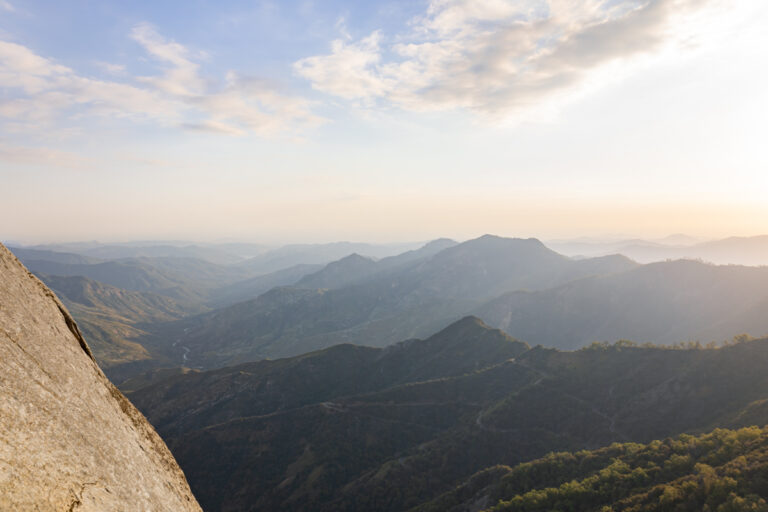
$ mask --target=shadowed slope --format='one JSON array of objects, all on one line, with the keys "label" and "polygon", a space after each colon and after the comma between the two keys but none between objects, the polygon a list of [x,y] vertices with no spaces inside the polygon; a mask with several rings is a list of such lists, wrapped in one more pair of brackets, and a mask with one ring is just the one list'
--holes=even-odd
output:
[{"label": "shadowed slope", "polygon": [[342,345],[294,358],[256,363],[172,378],[131,395],[164,434],[203,503],[210,510],[277,510],[296,509],[329,512],[366,510],[396,512],[423,504],[456,487],[476,472],[500,464],[510,466],[542,456],[551,451],[592,449],[615,442],[644,442],[681,433],[768,423],[768,340],[747,341],[718,349],[676,349],[634,346],[626,342],[612,346],[598,345],[572,353],[538,347],[530,349],[469,316],[427,340],[411,340],[382,349]]}]

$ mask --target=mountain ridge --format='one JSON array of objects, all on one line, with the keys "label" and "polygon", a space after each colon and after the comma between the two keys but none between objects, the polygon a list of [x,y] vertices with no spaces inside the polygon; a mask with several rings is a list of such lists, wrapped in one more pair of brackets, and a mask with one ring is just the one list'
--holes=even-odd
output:
[{"label": "mountain ridge", "polygon": [[[611,273],[637,265],[620,256],[583,261],[573,261],[546,248],[540,241],[533,239],[508,239],[485,234],[481,238],[450,246],[434,254],[371,274],[346,286],[329,289],[286,287],[272,290],[253,300],[236,304],[179,324],[176,330],[166,335],[189,347],[192,364],[206,368],[235,364],[249,359],[290,356],[346,341],[375,346],[383,346],[408,338],[427,336],[439,328],[471,311],[500,292],[523,288],[540,289],[604,270]],[[214,355],[208,342],[214,339],[219,341]],[[374,268],[375,262],[365,262],[366,268]]]},{"label": "mountain ridge", "polygon": [[[456,372],[444,371],[428,340],[409,340],[382,349],[341,345],[291,358],[259,362],[173,378],[136,391],[130,395],[166,437],[202,502],[210,510],[244,510],[247,504],[267,510],[294,508],[316,511],[398,511],[425,504],[484,469],[501,463],[510,466],[540,457],[551,451],[593,449],[616,442],[644,442],[686,432],[704,432],[719,426],[737,428],[768,421],[768,407],[761,406],[768,398],[768,339],[739,342],[719,349],[646,347],[623,342],[612,345],[598,344],[573,352],[522,345],[511,354],[476,348],[475,342],[486,336],[504,341],[511,338],[470,315],[435,335]],[[375,381],[381,375],[390,375],[388,363],[399,369],[394,379]],[[222,388],[212,384],[214,376],[230,384]],[[197,399],[199,393],[213,393],[213,398]],[[434,374],[419,368],[438,369]]]}]

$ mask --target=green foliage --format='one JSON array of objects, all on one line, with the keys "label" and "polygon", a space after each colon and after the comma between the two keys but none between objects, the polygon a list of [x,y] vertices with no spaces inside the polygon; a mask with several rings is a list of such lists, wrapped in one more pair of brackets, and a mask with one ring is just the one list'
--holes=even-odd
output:
[{"label": "green foliage", "polygon": [[768,474],[768,431],[753,427],[734,431],[721,429],[698,437],[685,435],[646,445],[616,445],[596,451],[556,454],[513,468],[495,484],[485,489],[496,503],[487,510],[495,512],[593,511],[608,512],[631,511],[695,511],[768,510],[760,481],[754,476]]}]

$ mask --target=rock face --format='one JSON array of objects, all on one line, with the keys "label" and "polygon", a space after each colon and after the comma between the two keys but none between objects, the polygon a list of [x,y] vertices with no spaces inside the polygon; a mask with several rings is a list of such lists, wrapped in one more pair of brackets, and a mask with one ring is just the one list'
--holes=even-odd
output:
[{"label": "rock face", "polygon": [[89,348],[68,312],[50,290],[26,270],[8,250],[0,244],[0,510],[79,511],[201,511],[190,490],[184,475],[166,446],[148,422],[106,378],[94,361]]}]

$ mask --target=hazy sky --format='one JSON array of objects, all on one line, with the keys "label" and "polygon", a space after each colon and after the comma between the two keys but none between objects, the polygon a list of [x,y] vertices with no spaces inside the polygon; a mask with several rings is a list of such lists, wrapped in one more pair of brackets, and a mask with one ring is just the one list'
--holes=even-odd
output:
[{"label": "hazy sky", "polygon": [[446,236],[466,238],[488,232],[545,238],[619,233],[646,236],[683,232],[703,236],[768,233],[768,3],[763,0],[634,0],[230,1],[70,1],[0,0],[0,238],[25,242],[85,239],[187,238],[196,239],[238,238],[274,242],[348,239],[372,241],[411,240]]}]

